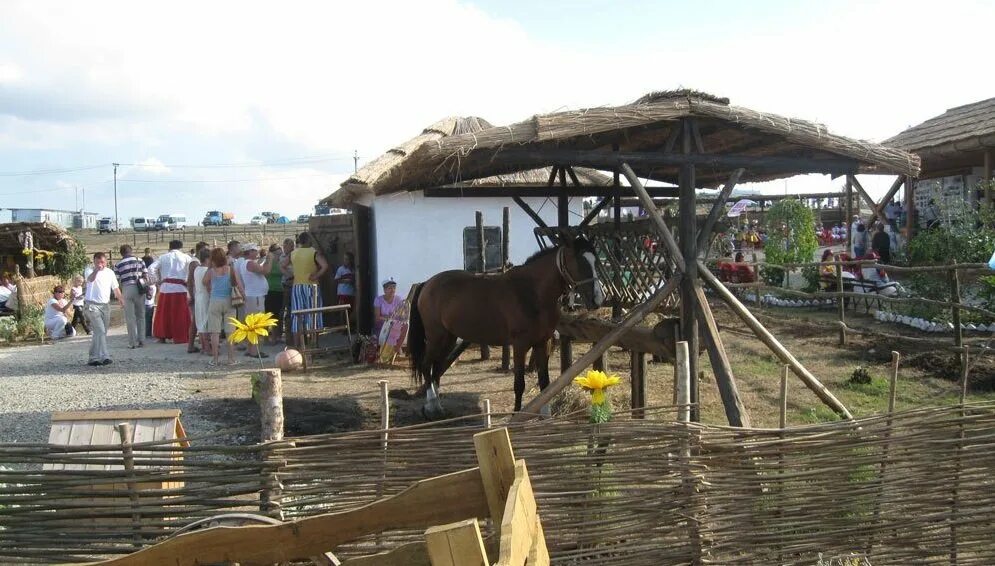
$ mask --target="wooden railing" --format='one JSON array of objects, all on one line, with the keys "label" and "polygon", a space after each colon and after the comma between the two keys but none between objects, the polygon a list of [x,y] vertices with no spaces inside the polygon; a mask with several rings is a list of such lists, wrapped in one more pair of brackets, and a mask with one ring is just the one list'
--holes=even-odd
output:
[{"label": "wooden railing", "polygon": [[[129,555],[99,563],[108,566],[128,566],[148,564],[189,565],[226,562],[260,564],[279,563],[320,557],[342,544],[363,536],[398,529],[422,528],[426,530],[424,542],[404,545],[388,552],[352,559],[344,564],[385,566],[396,564],[466,565],[535,566],[549,565],[549,558],[527,468],[523,460],[515,461],[507,429],[501,428],[479,433],[473,437],[479,467],[419,481],[400,493],[351,510],[312,517],[282,524],[211,528],[180,535]],[[495,561],[488,558],[478,522],[488,517],[499,535],[499,550]],[[315,563],[328,563],[318,558]]]}]

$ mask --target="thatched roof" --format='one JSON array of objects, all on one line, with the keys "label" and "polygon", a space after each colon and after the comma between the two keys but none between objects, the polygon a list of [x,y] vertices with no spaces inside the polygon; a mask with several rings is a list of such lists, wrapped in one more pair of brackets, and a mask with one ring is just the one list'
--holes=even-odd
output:
[{"label": "thatched roof", "polygon": [[0,254],[19,254],[23,248],[17,236],[26,230],[30,230],[32,234],[35,248],[50,251],[66,251],[69,244],[72,240],[72,236],[64,229],[58,225],[46,222],[17,222],[0,224]]},{"label": "thatched roof", "polygon": [[[386,152],[363,167],[341,184],[340,188],[321,201],[335,208],[343,208],[363,196],[379,196],[409,189],[424,188],[424,185],[408,183],[409,174],[408,159],[414,151],[423,144],[453,136],[472,136],[477,132],[495,128],[483,118],[472,117],[448,117],[425,128],[421,134]],[[462,182],[457,178],[446,185],[465,187],[533,185],[545,184],[549,178],[550,167],[505,173]],[[612,183],[609,177],[589,169],[577,169],[576,174],[583,185],[606,186]]]},{"label": "thatched roof", "polygon": [[931,118],[920,124],[910,128],[883,142],[885,145],[917,153],[927,160],[931,158],[960,153],[980,151],[984,148],[995,146],[995,98],[981,101],[949,109],[941,115]]}]

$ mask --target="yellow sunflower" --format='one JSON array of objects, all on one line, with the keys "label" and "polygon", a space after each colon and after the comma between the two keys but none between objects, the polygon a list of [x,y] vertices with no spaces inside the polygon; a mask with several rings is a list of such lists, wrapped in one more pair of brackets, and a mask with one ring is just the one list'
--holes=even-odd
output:
[{"label": "yellow sunflower", "polygon": [[606,401],[605,390],[609,387],[620,383],[620,378],[616,375],[609,376],[604,372],[596,370],[590,370],[583,376],[577,376],[573,382],[592,394],[592,405],[601,405]]},{"label": "yellow sunflower", "polygon": [[244,323],[233,317],[229,319],[235,328],[228,340],[232,343],[239,343],[247,340],[251,345],[257,345],[260,337],[268,336],[268,328],[275,326],[279,323],[274,317],[272,313],[266,312],[249,314],[246,318]]}]

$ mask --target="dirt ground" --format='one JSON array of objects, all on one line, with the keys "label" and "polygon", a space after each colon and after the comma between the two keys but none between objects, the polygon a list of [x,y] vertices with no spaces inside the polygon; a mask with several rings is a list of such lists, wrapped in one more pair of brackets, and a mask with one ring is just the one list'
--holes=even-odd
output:
[{"label": "dirt ground", "polygon": [[[917,353],[917,348],[852,337],[847,347],[837,347],[833,312],[795,309],[764,309],[759,316],[784,345],[858,417],[886,410],[891,351],[897,347],[902,354],[897,401],[898,409],[957,402],[959,367],[953,355],[936,352]],[[391,368],[351,364],[350,360],[318,360],[323,365],[307,373],[284,374],[287,434],[308,434],[380,427],[379,380],[387,380],[391,393],[391,426],[422,423],[421,400],[407,395],[414,390],[404,359]],[[713,305],[744,403],[755,427],[777,427],[781,363],[725,306]],[[513,409],[512,374],[499,371],[500,349],[492,349],[492,360],[480,361],[478,351],[471,349],[442,379],[441,397],[449,417],[480,414],[487,398],[496,414]],[[800,424],[836,419],[835,415],[793,375],[788,376],[788,424]],[[217,412],[231,409],[219,400],[241,398],[238,404],[245,407],[245,376],[234,376],[202,382],[192,395],[209,399]],[[673,393],[673,367],[669,362],[648,364],[647,389],[648,407],[670,405]],[[701,357],[702,421],[723,425],[727,423],[706,355]],[[608,370],[621,376],[623,382],[610,393],[617,411],[629,408],[629,354],[613,348],[607,356]],[[995,399],[991,386],[995,379],[995,363],[982,357],[972,371],[970,400]],[[572,386],[551,405],[555,414],[586,408],[586,397]],[[867,368],[872,383],[856,384],[848,381],[858,367]],[[534,373],[526,377],[525,402],[538,393]],[[558,351],[551,357],[550,368],[553,379],[560,372]],[[877,324],[869,317],[854,317],[852,324]],[[589,346],[575,343],[574,355],[579,358]]]}]

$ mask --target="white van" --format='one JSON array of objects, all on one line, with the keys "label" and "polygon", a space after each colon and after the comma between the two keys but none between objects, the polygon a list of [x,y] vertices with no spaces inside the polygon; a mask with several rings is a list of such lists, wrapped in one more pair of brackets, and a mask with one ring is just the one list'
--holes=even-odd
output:
[{"label": "white van", "polygon": [[156,219],[137,217],[131,219],[131,225],[134,231],[138,232],[145,231],[150,231],[155,229]]},{"label": "white van", "polygon": [[169,215],[161,215],[156,222],[155,229],[158,230],[167,230],[171,231],[176,230],[184,230],[187,226],[187,219],[185,215],[181,214],[171,214]]}]

